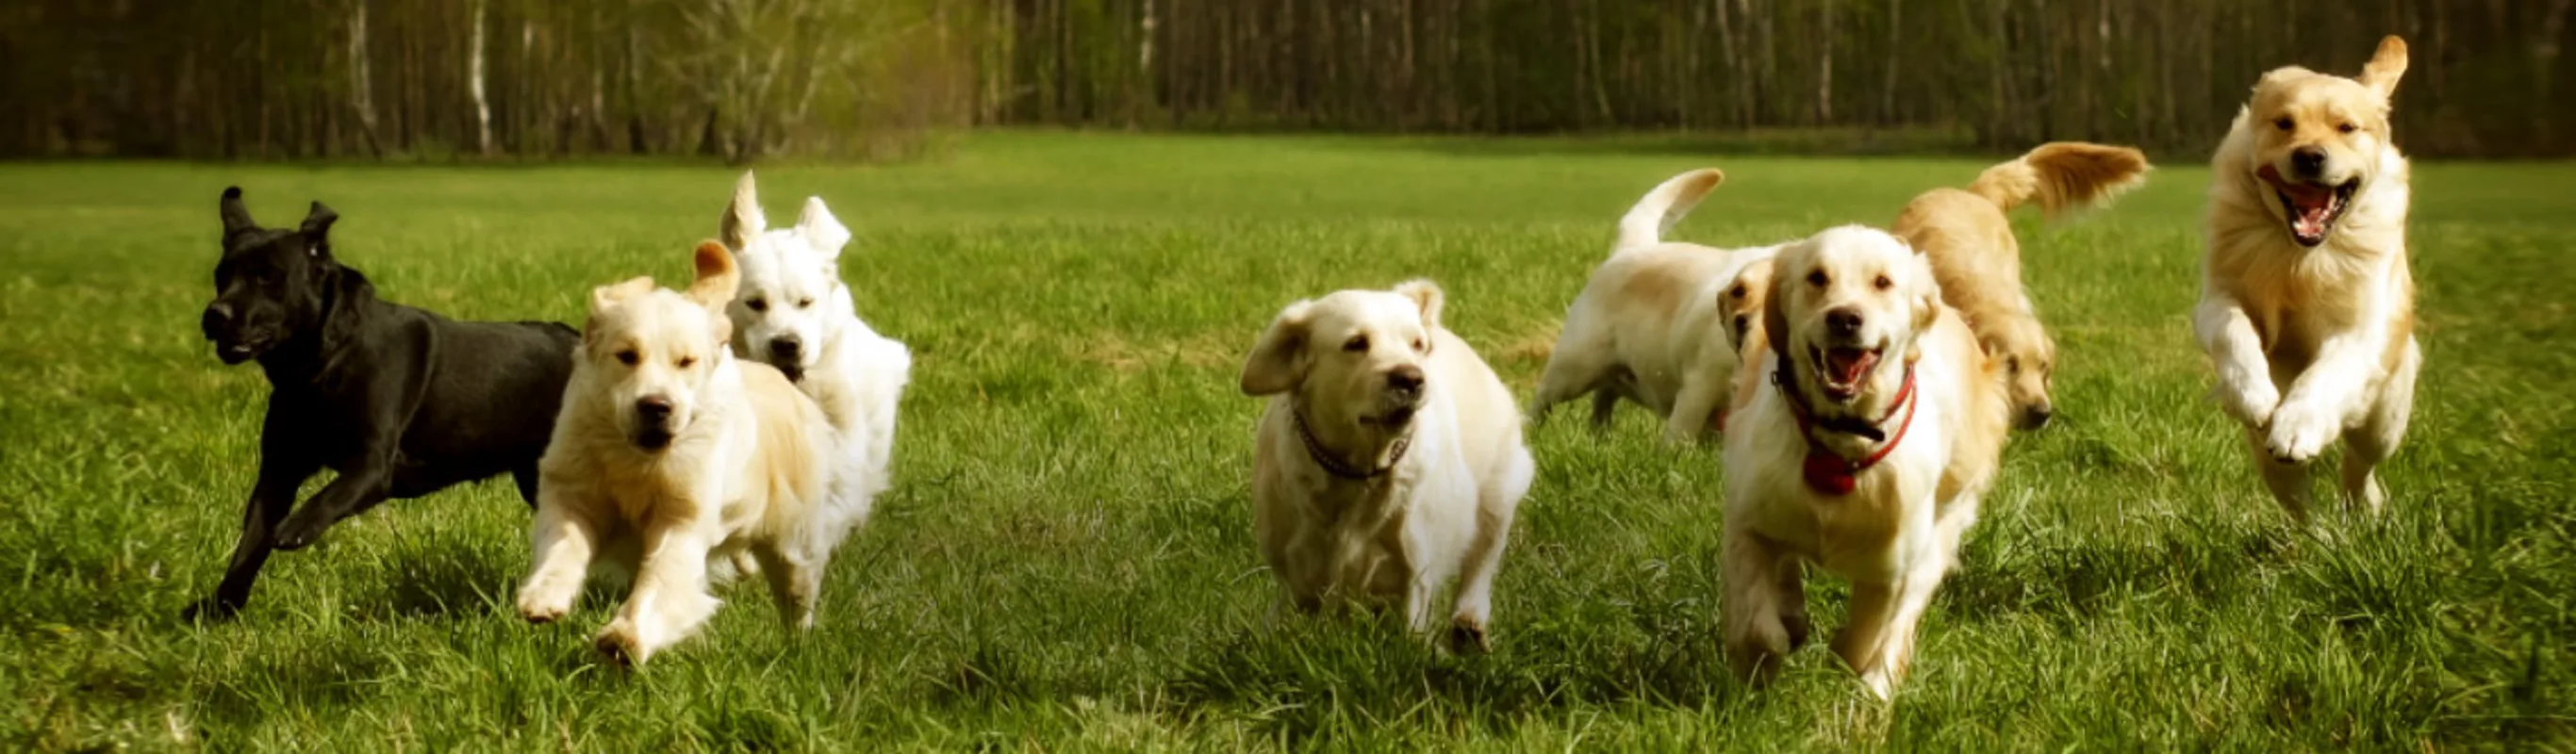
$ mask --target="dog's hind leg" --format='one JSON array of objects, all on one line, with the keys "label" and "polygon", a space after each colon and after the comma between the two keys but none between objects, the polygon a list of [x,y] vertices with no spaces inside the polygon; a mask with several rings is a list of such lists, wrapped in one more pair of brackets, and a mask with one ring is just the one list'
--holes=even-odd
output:
[{"label": "dog's hind leg", "polygon": [[789,628],[800,631],[812,628],[827,558],[810,558],[770,545],[754,545],[749,550],[759,563],[758,572],[765,577],[781,620]]},{"label": "dog's hind leg", "polygon": [[2387,378],[2360,425],[2347,431],[2344,436],[2346,445],[2341,472],[2342,488],[2347,506],[2374,515],[2379,514],[2385,503],[2385,489],[2375,474],[2376,467],[2396,452],[2408,428],[2421,356],[2416,344],[2410,337],[2396,367]]},{"label": "dog's hind leg", "polygon": [[2267,432],[2258,428],[2248,428],[2250,457],[2267,488],[2293,520],[2307,521],[2311,485],[2308,469],[2301,464],[2282,461],[2271,453],[2267,445]]},{"label": "dog's hind leg", "polygon": [[213,594],[186,608],[182,619],[229,619],[246,604],[258,575],[273,550],[276,526],[287,517],[301,483],[318,468],[281,440],[280,418],[273,411],[266,422],[260,470],[244,512],[241,534],[225,574]]}]

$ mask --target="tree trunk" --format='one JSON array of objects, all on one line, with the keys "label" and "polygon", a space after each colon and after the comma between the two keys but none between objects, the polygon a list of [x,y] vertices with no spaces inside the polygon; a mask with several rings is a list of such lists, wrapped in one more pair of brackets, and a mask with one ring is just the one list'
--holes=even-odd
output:
[{"label": "tree trunk", "polygon": [[485,72],[485,20],[486,0],[474,0],[471,5],[469,38],[468,85],[476,116],[478,153],[487,158],[493,154],[490,124],[490,112],[486,95]]},{"label": "tree trunk", "polygon": [[347,44],[352,104],[359,122],[362,137],[371,157],[381,159],[383,151],[377,128],[377,118],[374,110],[368,52],[368,0],[352,0],[352,10],[347,37]]}]

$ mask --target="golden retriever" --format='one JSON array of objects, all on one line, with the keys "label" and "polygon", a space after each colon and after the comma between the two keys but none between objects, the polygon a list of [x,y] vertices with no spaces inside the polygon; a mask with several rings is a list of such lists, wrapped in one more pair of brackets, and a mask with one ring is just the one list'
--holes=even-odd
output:
[{"label": "golden retriever", "polygon": [[1510,391],[1467,343],[1441,326],[1444,293],[1432,283],[1416,280],[1387,291],[1347,290],[1292,304],[1278,315],[1247,357],[1240,384],[1246,395],[1270,397],[1257,429],[1253,484],[1256,535],[1270,568],[1286,587],[1286,602],[1304,613],[1351,602],[1377,606],[1400,604],[1412,631],[1432,633],[1434,595],[1453,578],[1459,581],[1449,635],[1453,648],[1486,647],[1493,584],[1517,506],[1536,473]]},{"label": "golden retriever", "polygon": [[1964,189],[1938,187],[1915,198],[1902,211],[1890,231],[1929,258],[1947,304],[1960,311],[1985,348],[1999,359],[2007,377],[2019,427],[2032,430],[2047,425],[2054,411],[2049,388],[2058,357],[2055,343],[2038,319],[2022,284],[2019,248],[2006,212],[2033,200],[2050,216],[2079,205],[2098,205],[2141,183],[2151,166],[2137,149],[2077,142],[2044,143],[2019,158],[1989,167]]},{"label": "golden retriever", "polygon": [[1661,239],[1724,176],[1716,169],[1701,169],[1676,176],[1655,187],[1623,217],[1611,256],[1595,272],[1568,311],[1565,326],[1544,370],[1530,413],[1542,420],[1553,406],[1590,393],[1594,399],[1592,420],[1596,426],[1606,425],[1618,400],[1623,398],[1643,405],[1665,419],[1668,440],[1695,440],[1722,421],[1722,411],[1729,403],[1737,359],[1731,324],[1721,311],[1719,297],[1740,268],[1773,253],[1769,247],[1730,251]]},{"label": "golden retriever", "polygon": [[828,505],[865,503],[830,497],[830,459],[840,456],[824,413],[774,368],[734,357],[726,347],[732,329],[723,309],[735,294],[739,274],[723,245],[709,241],[695,251],[697,279],[686,293],[657,290],[649,277],[596,288],[553,439],[540,463],[541,489],[532,534],[534,568],[518,594],[518,610],[529,622],[559,620],[569,609],[595,560],[633,575],[631,592],[615,618],[594,638],[597,648],[617,661],[639,664],[695,631],[720,603],[708,593],[708,558],[747,550],[756,558],[787,624],[808,628],[830,551],[847,528],[817,525],[834,519]]},{"label": "golden retriever", "polygon": [[2389,100],[2407,65],[2406,45],[2388,36],[2356,80],[2286,66],[2263,75],[2214,157],[2203,293],[2194,315],[2197,339],[2217,371],[2216,396],[2224,411],[2246,427],[2256,465],[2271,492],[2293,517],[2305,518],[2311,483],[2304,465],[2339,437],[2347,441],[2340,479],[2347,504],[2376,513],[2385,499],[2374,468],[2395,451],[2407,427],[2421,355],[2413,336],[2413,286],[2404,243],[2410,168],[2392,141]]},{"label": "golden retriever", "polygon": [[1928,261],[1889,233],[1853,226],[1836,228],[1783,248],[1773,262],[1772,283],[1764,303],[1765,373],[1723,436],[1727,496],[1721,564],[1723,633],[1726,652],[1739,671],[1763,679],[1808,635],[1801,571],[1810,563],[1853,581],[1850,618],[1831,645],[1876,696],[1888,698],[1911,660],[1914,632],[1994,477],[2010,419],[2004,382],[1958,313],[1944,304]]}]

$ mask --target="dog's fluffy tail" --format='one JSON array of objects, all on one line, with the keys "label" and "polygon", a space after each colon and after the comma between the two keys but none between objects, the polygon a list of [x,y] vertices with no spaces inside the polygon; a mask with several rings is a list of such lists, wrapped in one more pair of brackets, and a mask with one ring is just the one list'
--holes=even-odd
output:
[{"label": "dog's fluffy tail", "polygon": [[1987,168],[1966,190],[1987,199],[2005,211],[2035,200],[2046,214],[2053,216],[2071,208],[2099,206],[2141,183],[2151,167],[2143,153],[2133,148],[2077,142],[2056,142],[2044,144],[2017,159]]},{"label": "dog's fluffy tail", "polygon": [[1687,215],[1705,194],[1723,182],[1724,173],[1712,167],[1683,173],[1660,184],[1644,196],[1620,221],[1612,255],[1661,243],[1662,236]]}]

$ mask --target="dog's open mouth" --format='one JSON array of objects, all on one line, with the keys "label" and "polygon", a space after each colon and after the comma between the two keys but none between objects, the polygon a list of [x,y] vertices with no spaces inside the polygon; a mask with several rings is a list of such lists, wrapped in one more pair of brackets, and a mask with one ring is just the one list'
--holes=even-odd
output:
[{"label": "dog's open mouth", "polygon": [[2360,183],[2358,177],[2335,187],[2303,182],[2295,183],[2283,179],[2274,167],[2266,164],[2257,174],[2274,190],[2288,217],[2288,226],[2296,242],[2305,247],[2317,246],[2325,240],[2346,210]]},{"label": "dog's open mouth", "polygon": [[1825,397],[1836,402],[1848,402],[1858,397],[1867,378],[1880,361],[1880,350],[1843,347],[1823,349],[1810,346],[1811,353]]},{"label": "dog's open mouth", "polygon": [[216,345],[217,356],[226,364],[237,364],[256,358],[267,350],[271,344],[271,340],[263,335],[229,341],[217,340]]}]

